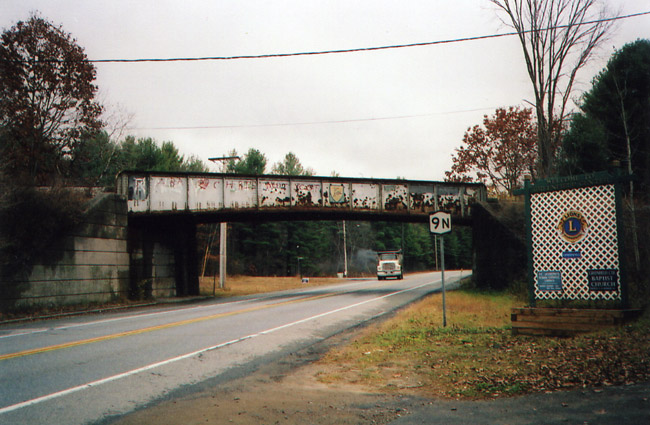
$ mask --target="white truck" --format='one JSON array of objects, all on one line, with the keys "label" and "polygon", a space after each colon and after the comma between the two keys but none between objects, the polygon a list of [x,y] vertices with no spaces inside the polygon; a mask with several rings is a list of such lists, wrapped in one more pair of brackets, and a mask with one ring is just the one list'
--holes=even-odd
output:
[{"label": "white truck", "polygon": [[403,279],[403,264],[402,266],[403,257],[401,251],[379,251],[377,254],[377,274],[378,280],[384,280],[389,277],[394,277],[398,279]]}]

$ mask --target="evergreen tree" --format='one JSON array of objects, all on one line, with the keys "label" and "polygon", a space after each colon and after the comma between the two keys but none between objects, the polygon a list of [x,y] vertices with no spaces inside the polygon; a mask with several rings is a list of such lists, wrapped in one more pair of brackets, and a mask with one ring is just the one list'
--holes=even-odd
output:
[{"label": "evergreen tree", "polygon": [[[243,157],[237,160],[233,159],[229,160],[226,164],[226,172],[239,174],[254,175],[260,175],[265,174],[266,166],[268,161],[265,155],[258,150],[251,147],[248,152]],[[237,151],[233,149],[228,156],[234,157],[238,156]]]},{"label": "evergreen tree", "polygon": [[650,40],[639,40],[626,45],[612,56],[604,70],[595,78],[591,90],[584,94],[580,107],[581,112],[573,116],[570,130],[565,139],[562,150],[563,170],[564,175],[604,170],[609,168],[613,160],[619,161],[637,175],[644,189],[638,192],[647,196],[650,185]]}]

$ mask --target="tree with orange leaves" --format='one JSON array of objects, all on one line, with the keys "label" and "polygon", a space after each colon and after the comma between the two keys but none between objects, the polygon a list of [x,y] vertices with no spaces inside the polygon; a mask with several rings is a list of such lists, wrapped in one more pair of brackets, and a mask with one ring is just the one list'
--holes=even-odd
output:
[{"label": "tree with orange leaves", "polygon": [[463,138],[463,143],[452,158],[453,164],[451,170],[445,173],[447,181],[466,182],[478,181],[484,183],[493,195],[504,195],[511,194],[513,190],[521,187],[524,175],[529,173],[534,179],[537,156],[537,127],[533,117],[533,112],[531,108],[510,107],[508,109],[498,108],[492,117],[484,116],[483,126],[476,125],[468,129]]}]

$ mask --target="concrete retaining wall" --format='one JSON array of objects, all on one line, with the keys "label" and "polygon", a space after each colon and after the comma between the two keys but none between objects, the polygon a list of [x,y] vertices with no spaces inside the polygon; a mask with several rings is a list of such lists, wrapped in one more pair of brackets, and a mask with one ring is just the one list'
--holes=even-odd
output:
[{"label": "concrete retaining wall", "polygon": [[34,265],[31,273],[25,281],[14,283],[20,288],[20,297],[13,302],[14,308],[51,307],[74,304],[103,303],[129,296],[129,255],[127,249],[127,214],[126,203],[117,194],[102,194],[91,201],[83,223],[57,246],[52,248],[52,257],[61,259],[50,265]]}]

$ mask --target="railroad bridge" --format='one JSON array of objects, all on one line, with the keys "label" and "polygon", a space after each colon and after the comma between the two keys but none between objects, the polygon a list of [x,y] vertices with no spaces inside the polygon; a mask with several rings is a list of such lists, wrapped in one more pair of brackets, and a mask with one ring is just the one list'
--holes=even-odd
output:
[{"label": "railroad bridge", "polygon": [[127,199],[129,216],[133,218],[178,215],[192,215],[197,222],[304,219],[308,220],[341,219],[425,222],[431,212],[442,210],[451,213],[455,222],[464,222],[471,218],[471,205],[486,198],[485,186],[481,184],[378,179],[271,175],[251,176],[236,174],[207,174],[123,172],[118,178],[118,193]]},{"label": "railroad bridge", "polygon": [[190,295],[198,293],[196,238],[196,224],[203,223],[246,221],[324,220],[350,220],[416,222],[426,223],[430,213],[441,210],[450,213],[455,224],[470,224],[473,203],[486,200],[486,188],[483,184],[400,180],[301,176],[221,174],[207,173],[169,173],[128,171],[120,174],[117,181],[117,192],[127,201],[131,282],[148,281],[156,294],[156,287],[165,287],[177,295]]}]

